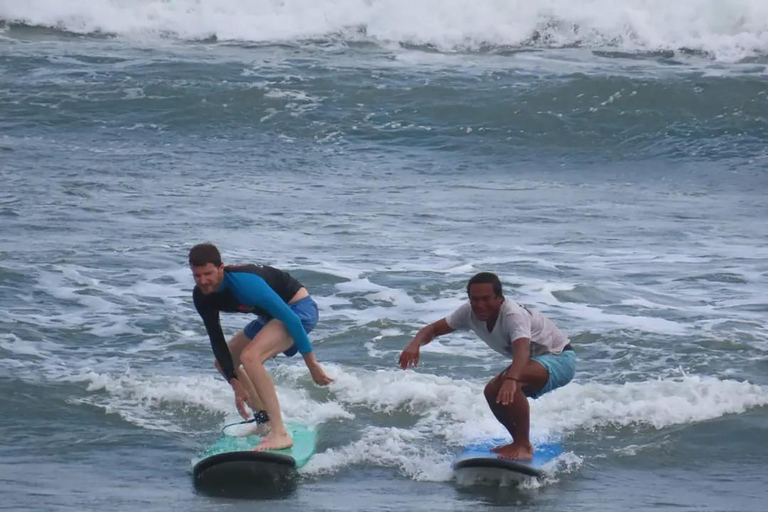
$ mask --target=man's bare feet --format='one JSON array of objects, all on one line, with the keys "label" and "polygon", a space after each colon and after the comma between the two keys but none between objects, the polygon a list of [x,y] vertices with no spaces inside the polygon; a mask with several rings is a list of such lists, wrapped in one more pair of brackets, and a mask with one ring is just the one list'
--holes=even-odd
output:
[{"label": "man's bare feet", "polygon": [[495,450],[501,458],[530,461],[533,457],[533,446],[529,443],[525,445],[514,443],[501,447],[497,450]]},{"label": "man's bare feet", "polygon": [[508,444],[501,445],[491,448],[490,452],[498,453],[500,452],[504,449],[512,446],[512,442]]},{"label": "man's bare feet", "polygon": [[291,437],[286,433],[279,434],[273,431],[263,438],[261,442],[254,450],[255,451],[277,450],[291,448],[293,444]]}]

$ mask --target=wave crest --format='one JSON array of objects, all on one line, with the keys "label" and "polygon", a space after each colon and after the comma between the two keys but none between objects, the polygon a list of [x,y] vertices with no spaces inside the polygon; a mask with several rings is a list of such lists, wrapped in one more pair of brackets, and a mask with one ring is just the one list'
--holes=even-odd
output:
[{"label": "wave crest", "polygon": [[442,51],[473,50],[501,47],[586,47],[591,49],[633,52],[667,52],[680,50],[709,55],[716,60],[735,61],[768,54],[768,3],[761,0],[626,0],[617,3],[613,0],[422,0],[255,0],[247,2],[236,0],[35,0],[20,2],[0,0],[0,18],[7,23],[53,28],[80,34],[104,33],[130,37],[148,34],[185,40],[215,39],[221,41],[272,42],[313,39],[361,40],[433,47]]}]

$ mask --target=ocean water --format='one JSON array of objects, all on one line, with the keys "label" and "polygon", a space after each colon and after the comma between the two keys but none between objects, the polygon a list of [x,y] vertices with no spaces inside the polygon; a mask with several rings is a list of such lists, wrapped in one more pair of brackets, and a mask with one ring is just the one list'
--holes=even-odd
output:
[{"label": "ocean water", "polygon": [[[768,497],[768,327],[768,4],[762,0],[541,0],[537,1],[265,0],[0,0],[0,501],[6,510],[252,510],[266,505],[276,511],[496,510],[503,506],[538,511],[763,511]],[[191,462],[236,415],[229,387],[216,375],[204,328],[191,303],[193,281],[184,259],[191,244],[217,242],[227,262],[260,262],[288,270],[308,287],[320,306],[321,321],[312,336],[318,358],[336,380],[329,388],[315,387],[300,359],[277,358],[269,364],[286,416],[318,428],[319,449],[291,491],[256,500],[201,494],[192,485]],[[424,348],[420,368],[405,372],[395,366],[400,351],[420,327],[461,305],[467,278],[484,269],[501,275],[508,296],[542,311],[570,336],[580,361],[575,381],[531,404],[534,441],[560,441],[566,450],[543,478],[514,486],[463,486],[453,477],[450,460],[472,439],[504,434],[482,399],[482,387],[505,363],[470,334],[447,335]],[[223,316],[226,333],[234,334],[248,318]]]}]

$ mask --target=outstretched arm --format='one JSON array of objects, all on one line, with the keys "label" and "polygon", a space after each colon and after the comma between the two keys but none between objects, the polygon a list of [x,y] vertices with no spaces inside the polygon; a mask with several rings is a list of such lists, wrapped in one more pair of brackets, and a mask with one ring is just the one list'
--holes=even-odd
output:
[{"label": "outstretched arm", "polygon": [[310,372],[312,378],[315,383],[321,386],[328,385],[335,380],[327,375],[316,359],[314,352],[311,352],[303,355],[305,363]]},{"label": "outstretched arm", "polygon": [[327,376],[322,367],[317,361],[314,354],[312,345],[299,318],[281,298],[270,288],[265,283],[267,290],[265,293],[265,300],[261,304],[271,315],[284,323],[288,332],[295,342],[299,352],[302,356],[314,382],[319,385],[324,386],[333,382],[333,379]]},{"label": "outstretched arm", "polygon": [[436,337],[453,332],[455,330],[447,323],[446,319],[441,319],[420,329],[416,335],[402,352],[399,359],[399,366],[403,369],[418,365],[420,352],[420,347],[429,343]]},{"label": "outstretched arm", "polygon": [[259,307],[268,312],[270,316],[283,322],[288,333],[294,341],[302,355],[312,352],[313,348],[300,319],[283,300],[261,277],[251,274],[244,274],[230,277],[236,297],[242,304]]},{"label": "outstretched arm", "polygon": [[[306,364],[315,383],[325,386],[334,381],[328,377],[314,355],[312,345],[302,324],[300,319],[296,314],[264,280],[257,276],[247,274],[238,277],[234,290],[238,299],[244,304],[260,307],[265,310],[273,317],[281,321],[294,341]],[[248,279],[246,283],[242,281]]]}]

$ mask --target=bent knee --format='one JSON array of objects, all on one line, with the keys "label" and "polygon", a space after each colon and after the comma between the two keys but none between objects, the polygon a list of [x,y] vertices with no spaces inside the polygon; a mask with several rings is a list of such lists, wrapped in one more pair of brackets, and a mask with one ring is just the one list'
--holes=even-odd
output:
[{"label": "bent knee", "polygon": [[241,354],[240,359],[243,364],[248,365],[255,364],[259,364],[263,365],[266,361],[268,359],[268,355],[263,353],[259,350],[255,348],[247,347]]}]

